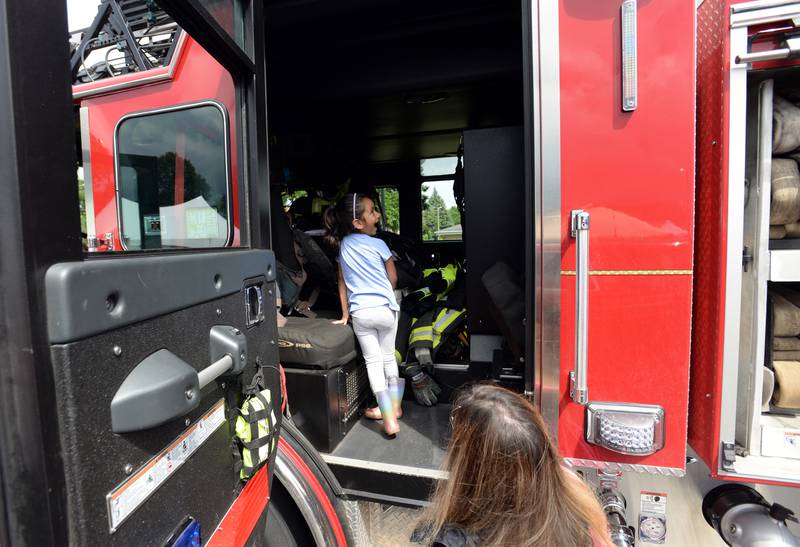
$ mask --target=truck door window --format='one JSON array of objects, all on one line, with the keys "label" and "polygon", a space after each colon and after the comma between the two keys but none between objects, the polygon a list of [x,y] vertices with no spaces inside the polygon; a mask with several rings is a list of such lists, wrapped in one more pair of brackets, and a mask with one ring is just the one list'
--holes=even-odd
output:
[{"label": "truck door window", "polygon": [[422,242],[435,241],[462,241],[461,217],[456,204],[453,187],[454,175],[458,160],[456,156],[426,159],[420,160],[420,171],[422,178],[421,192],[420,196],[422,213]]},{"label": "truck door window", "polygon": [[196,106],[172,108],[123,118],[117,126],[115,147],[122,246],[127,250],[218,247],[229,244],[231,236],[231,203],[226,111],[220,104],[209,101]]},{"label": "truck door window", "polygon": [[244,38],[242,6],[241,0],[200,0],[200,3],[227,34],[244,50],[245,43]]}]

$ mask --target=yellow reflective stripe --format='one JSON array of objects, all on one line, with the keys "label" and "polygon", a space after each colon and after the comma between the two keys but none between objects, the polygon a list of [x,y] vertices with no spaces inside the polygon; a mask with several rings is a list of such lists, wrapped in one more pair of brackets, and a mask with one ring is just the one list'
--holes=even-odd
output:
[{"label": "yellow reflective stripe", "polygon": [[434,325],[434,330],[438,332],[444,332],[458,317],[464,313],[464,310],[457,310],[447,309],[442,312]]},{"label": "yellow reflective stripe", "polygon": [[422,340],[433,340],[433,333],[431,329],[427,329],[420,332],[412,333],[408,341],[411,343]]}]

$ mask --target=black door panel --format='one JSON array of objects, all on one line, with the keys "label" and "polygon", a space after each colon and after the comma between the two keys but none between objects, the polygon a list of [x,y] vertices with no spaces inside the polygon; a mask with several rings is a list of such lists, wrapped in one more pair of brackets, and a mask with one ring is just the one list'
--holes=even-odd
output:
[{"label": "black door panel", "polygon": [[[60,275],[75,282],[63,284],[71,294],[52,294],[60,289],[48,278],[48,302],[73,302],[68,312],[50,310],[49,316],[95,329],[102,328],[101,321],[80,315],[94,313],[107,294],[116,293],[125,306],[122,314],[128,325],[51,347],[60,430],[65,470],[71,543],[83,545],[126,545],[161,544],[187,515],[195,518],[201,525],[204,542],[235,499],[238,478],[231,449],[231,429],[226,420],[160,487],[111,533],[106,496],[168,445],[223,398],[241,403],[243,386],[249,385],[259,368],[277,406],[280,401],[280,382],[277,370],[277,329],[274,312],[274,259],[270,251],[231,251],[227,252],[154,257],[169,263],[165,269],[146,264],[152,259],[109,259],[120,274],[93,285],[98,269],[94,260],[71,265],[90,273]],[[111,429],[110,402],[126,377],[145,357],[165,348],[199,371],[209,365],[209,330],[216,325],[228,325],[241,330],[247,338],[247,364],[240,376],[219,378],[201,390],[199,406],[186,415],[150,429],[133,433],[114,434]],[[248,328],[244,286],[261,282],[263,287],[265,319]],[[229,294],[217,297],[202,288],[181,288],[179,283],[202,283],[216,289],[213,279],[221,260],[227,261],[220,286]],[[172,310],[146,320],[141,318],[156,306],[160,310]],[[198,303],[186,306],[187,294],[193,293]],[[91,302],[81,307],[80,293]],[[139,275],[123,272],[127,266]],[[83,282],[87,285],[79,290],[74,289]],[[63,272],[64,264],[53,267]],[[158,303],[148,307],[141,302]]]}]

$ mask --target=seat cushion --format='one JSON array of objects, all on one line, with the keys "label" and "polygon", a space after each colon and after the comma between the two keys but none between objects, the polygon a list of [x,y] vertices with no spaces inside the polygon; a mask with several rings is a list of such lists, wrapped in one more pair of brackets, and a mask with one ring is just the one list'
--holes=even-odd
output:
[{"label": "seat cushion", "polygon": [[355,336],[352,329],[349,325],[335,325],[328,319],[313,319],[301,317],[287,317],[287,323],[278,329],[280,361],[285,365],[327,369],[343,365],[357,356]]}]

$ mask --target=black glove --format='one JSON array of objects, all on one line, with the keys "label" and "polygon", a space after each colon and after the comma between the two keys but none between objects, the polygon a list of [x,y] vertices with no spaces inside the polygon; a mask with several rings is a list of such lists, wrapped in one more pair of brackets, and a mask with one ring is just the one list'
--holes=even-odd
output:
[{"label": "black glove", "polygon": [[435,406],[438,402],[437,395],[441,394],[441,389],[435,381],[425,372],[421,366],[414,364],[405,367],[404,375],[411,381],[412,389],[415,398],[420,405],[427,406]]}]

